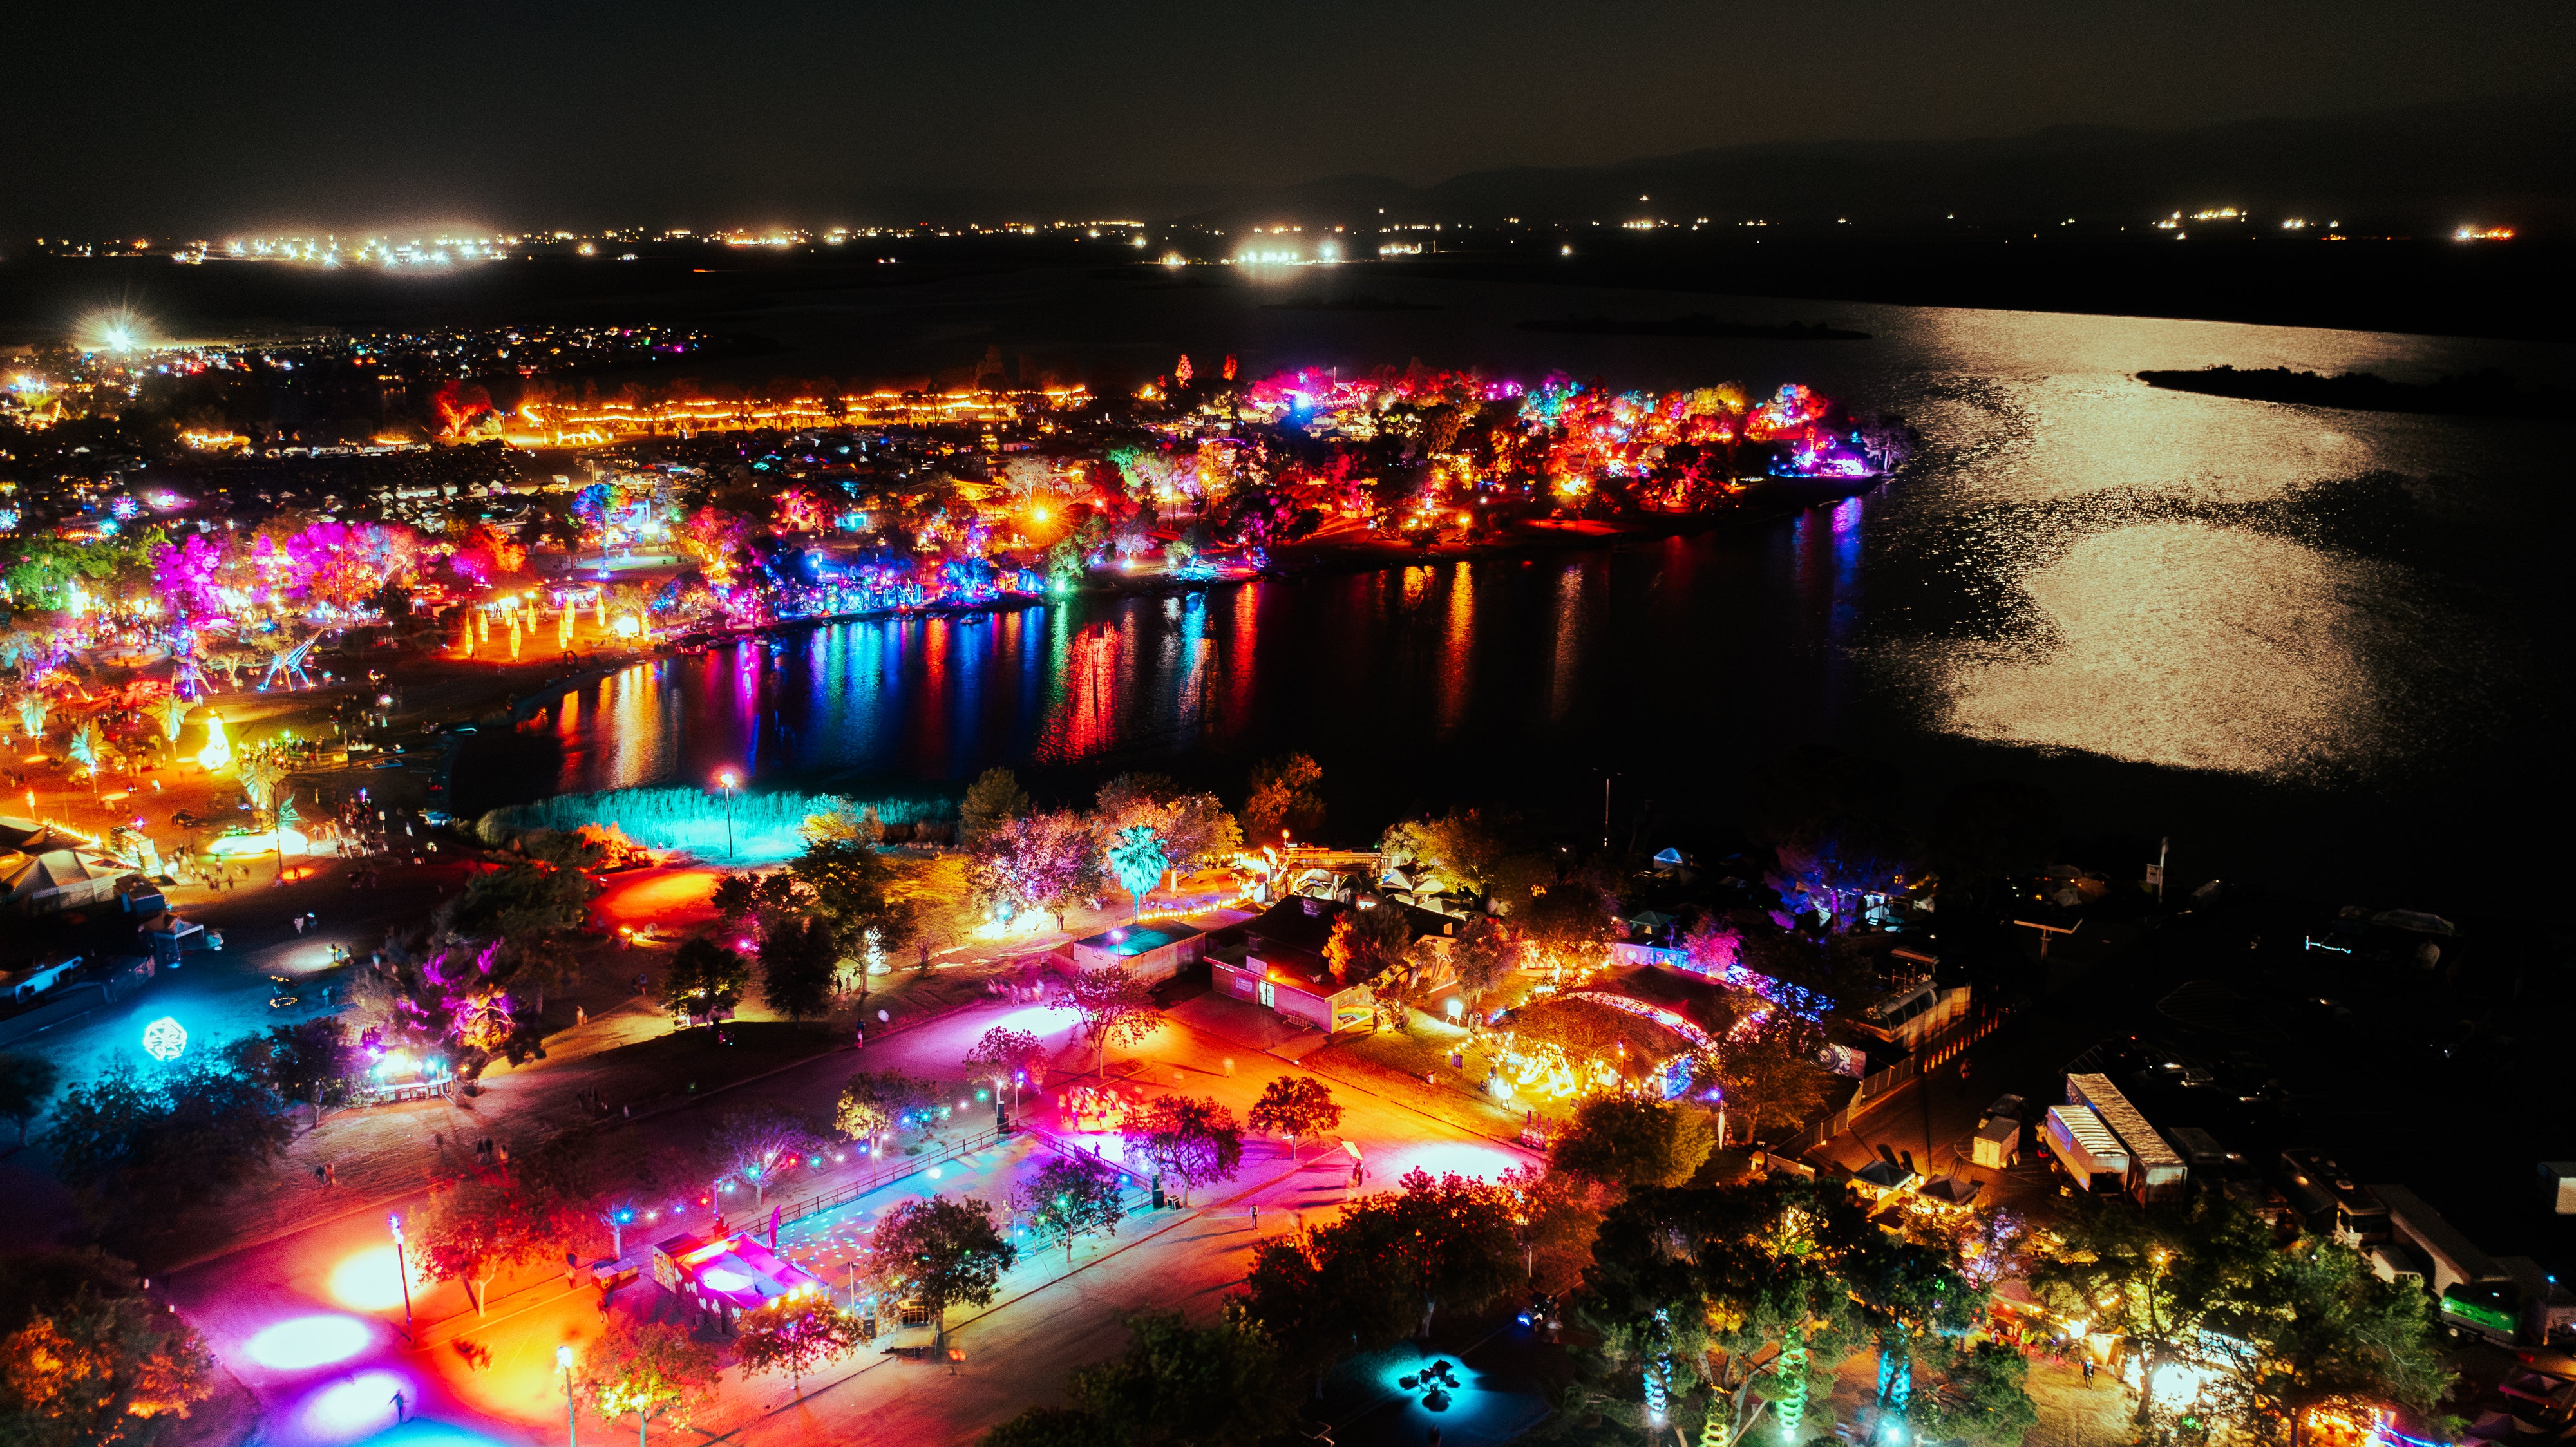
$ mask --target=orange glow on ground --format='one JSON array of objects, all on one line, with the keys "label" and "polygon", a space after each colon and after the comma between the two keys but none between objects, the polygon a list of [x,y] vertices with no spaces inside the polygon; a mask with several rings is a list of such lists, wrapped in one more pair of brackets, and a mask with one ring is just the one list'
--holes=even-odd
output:
[{"label": "orange glow on ground", "polygon": [[342,1306],[359,1310],[377,1311],[401,1307],[404,1297],[397,1267],[396,1248],[389,1238],[381,1245],[368,1247],[347,1257],[332,1269],[328,1287],[333,1300]]}]

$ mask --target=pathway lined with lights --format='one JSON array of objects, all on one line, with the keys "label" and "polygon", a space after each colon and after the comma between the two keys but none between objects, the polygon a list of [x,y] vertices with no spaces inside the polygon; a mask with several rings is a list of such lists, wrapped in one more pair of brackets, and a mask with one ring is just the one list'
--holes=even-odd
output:
[{"label": "pathway lined with lights", "polygon": [[[583,1348],[605,1320],[596,1293],[545,1275],[476,1318],[455,1285],[415,1292],[416,1348],[404,1335],[402,1285],[382,1213],[346,1217],[209,1263],[167,1282],[170,1295],[258,1398],[263,1440],[277,1447],[330,1447],[387,1433],[399,1391],[406,1412],[428,1412],[443,1442],[560,1442],[564,1408],[554,1351]],[[1132,1215],[1112,1239],[1080,1242],[1069,1270],[1061,1247],[1030,1247],[992,1309],[951,1312],[951,1336],[970,1353],[962,1374],[873,1352],[852,1359],[836,1381],[809,1378],[801,1405],[785,1379],[728,1377],[723,1400],[702,1424],[748,1443],[848,1439],[965,1442],[1025,1406],[1058,1400],[1063,1373],[1109,1354],[1118,1340],[1117,1309],[1179,1306],[1204,1320],[1247,1268],[1256,1204],[1264,1234],[1331,1219],[1352,1190],[1350,1159],[1330,1142],[1306,1142],[1293,1161],[1276,1142],[1251,1138],[1241,1179],[1206,1192],[1194,1207]],[[1089,1064],[1088,1049],[1070,1043],[1070,1012],[995,1003],[928,1022],[866,1047],[801,1063],[764,1082],[756,1093],[819,1109],[855,1068],[954,1078],[972,1041],[998,1024],[1040,1033],[1067,1063]],[[784,1251],[842,1290],[869,1223],[896,1201],[939,1192],[1006,1201],[1009,1181],[1046,1148],[1026,1135],[875,1189],[851,1203],[781,1227]],[[1536,1159],[1385,1096],[1336,1089],[1348,1112],[1341,1132],[1367,1161],[1367,1190],[1385,1189],[1412,1167],[1486,1176]],[[1215,1097],[1241,1116],[1269,1079],[1294,1070],[1286,1061],[1168,1022],[1138,1049],[1112,1058],[1134,1086]],[[779,1203],[810,1196],[856,1168],[851,1161],[809,1178],[801,1171],[770,1194]],[[662,1295],[647,1277],[618,1291],[613,1310],[651,1309]],[[1053,1126],[1051,1109],[1028,1107],[1031,1124]],[[584,1409],[583,1430],[633,1430],[609,1427]],[[1111,1156],[1115,1138],[1081,1138]],[[630,1258],[642,1253],[649,1236],[629,1238]],[[891,1339],[929,1339],[921,1328]]]}]

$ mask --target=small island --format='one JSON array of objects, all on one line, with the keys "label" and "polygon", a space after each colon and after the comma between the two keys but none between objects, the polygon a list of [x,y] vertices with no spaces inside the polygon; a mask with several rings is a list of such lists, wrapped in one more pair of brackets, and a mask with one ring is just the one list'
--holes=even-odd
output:
[{"label": "small island", "polygon": [[2222,365],[2196,370],[2144,370],[2135,375],[2150,386],[2233,398],[2377,412],[2565,419],[2576,416],[2576,392],[2565,389],[2522,390],[2511,375],[2490,368],[2462,375],[2446,375],[2431,383],[2396,383],[2372,373],[2360,372],[2330,376],[2285,368],[2242,369]]},{"label": "small island", "polygon": [[1667,319],[1621,319],[1604,316],[1530,320],[1518,323],[1519,330],[1599,336],[1640,336],[1819,341],[1868,340],[1872,334],[1815,323],[1792,322],[1773,324],[1728,321],[1700,313]]}]

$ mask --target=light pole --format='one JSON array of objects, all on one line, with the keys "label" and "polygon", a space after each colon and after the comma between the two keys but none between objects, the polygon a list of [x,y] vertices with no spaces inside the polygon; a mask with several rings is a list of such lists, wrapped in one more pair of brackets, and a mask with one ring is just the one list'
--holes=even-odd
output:
[{"label": "light pole", "polygon": [[573,1376],[573,1351],[569,1345],[559,1345],[556,1354],[557,1366],[563,1377],[567,1404],[568,1447],[577,1447],[577,1421],[575,1412]]},{"label": "light pole", "polygon": [[408,1286],[408,1277],[403,1226],[399,1214],[389,1213],[389,1223],[392,1236],[397,1252],[397,1269],[402,1291],[406,1317],[405,1333],[407,1340],[413,1339],[413,1309]]},{"label": "light pole", "polygon": [[731,813],[731,797],[739,782],[739,776],[732,770],[728,769],[720,773],[719,780],[723,792],[727,830],[727,856],[730,860],[734,855],[734,840]]}]

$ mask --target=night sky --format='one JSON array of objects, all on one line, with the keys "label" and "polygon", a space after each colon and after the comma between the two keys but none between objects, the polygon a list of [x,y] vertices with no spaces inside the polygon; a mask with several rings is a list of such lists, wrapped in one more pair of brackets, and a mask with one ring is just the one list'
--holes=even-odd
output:
[{"label": "night sky", "polygon": [[947,197],[954,212],[1095,205],[1168,213],[1223,191],[1369,172],[1420,184],[1478,167],[1587,164],[1755,141],[2012,135],[2064,122],[2166,128],[2557,89],[2576,81],[2576,9],[2559,0],[2317,0],[2313,3],[1814,3],[1227,3],[715,4],[646,0],[575,4],[83,4],[46,0],[10,10],[12,137],[0,169],[0,235],[266,227],[815,224],[900,220]]}]

